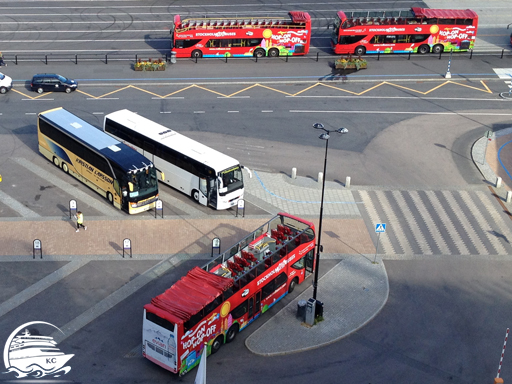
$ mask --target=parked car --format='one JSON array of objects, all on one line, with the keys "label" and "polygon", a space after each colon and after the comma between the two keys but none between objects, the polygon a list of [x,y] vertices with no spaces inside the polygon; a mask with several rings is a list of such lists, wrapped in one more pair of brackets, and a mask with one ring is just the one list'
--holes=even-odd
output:
[{"label": "parked car", "polygon": [[69,93],[77,89],[78,84],[76,81],[57,74],[37,74],[33,76],[31,83],[31,90],[40,93],[47,91],[51,92],[58,91],[63,91]]},{"label": "parked car", "polygon": [[0,73],[0,92],[1,94],[5,94],[6,92],[12,88],[12,79],[8,76],[7,76],[2,73]]}]

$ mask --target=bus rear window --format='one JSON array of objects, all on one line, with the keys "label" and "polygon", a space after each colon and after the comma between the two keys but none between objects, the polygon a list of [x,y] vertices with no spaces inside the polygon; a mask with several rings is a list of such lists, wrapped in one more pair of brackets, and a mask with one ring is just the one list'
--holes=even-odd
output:
[{"label": "bus rear window", "polygon": [[174,324],[167,320],[160,317],[153,313],[146,311],[146,319],[172,332],[174,332]]}]

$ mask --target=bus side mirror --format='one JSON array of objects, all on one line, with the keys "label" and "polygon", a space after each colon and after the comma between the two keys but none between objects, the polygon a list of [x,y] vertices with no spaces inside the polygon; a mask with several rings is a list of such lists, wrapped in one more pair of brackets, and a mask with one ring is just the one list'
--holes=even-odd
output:
[{"label": "bus side mirror", "polygon": [[163,181],[165,181],[165,176],[164,171],[163,173],[160,169],[156,168],[154,169],[158,170],[156,171],[160,173],[161,179]]},{"label": "bus side mirror", "polygon": [[129,191],[132,192],[133,192],[134,186],[133,188],[133,184],[132,182],[128,182]]}]

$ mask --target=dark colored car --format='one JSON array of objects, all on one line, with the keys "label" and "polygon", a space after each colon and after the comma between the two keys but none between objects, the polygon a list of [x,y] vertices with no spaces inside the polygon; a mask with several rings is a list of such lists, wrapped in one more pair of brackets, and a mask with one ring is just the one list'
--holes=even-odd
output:
[{"label": "dark colored car", "polygon": [[40,93],[47,91],[47,92],[62,91],[69,93],[72,91],[76,90],[78,85],[76,81],[57,74],[37,74],[33,76],[31,83],[31,90]]}]

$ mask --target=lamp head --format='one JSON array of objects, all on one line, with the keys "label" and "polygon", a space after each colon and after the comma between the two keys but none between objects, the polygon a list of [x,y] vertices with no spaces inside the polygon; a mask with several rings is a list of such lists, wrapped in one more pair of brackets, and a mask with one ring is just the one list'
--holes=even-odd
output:
[{"label": "lamp head", "polygon": [[337,129],[336,132],[342,134],[348,133],[348,129],[346,128],[342,128],[344,127]]},{"label": "lamp head", "polygon": [[327,133],[323,133],[318,137],[323,140],[328,140],[330,137]]},{"label": "lamp head", "polygon": [[320,123],[314,123],[313,126],[313,128],[318,129],[322,129],[322,130],[324,129],[324,125]]}]

